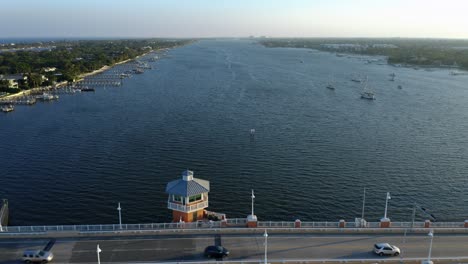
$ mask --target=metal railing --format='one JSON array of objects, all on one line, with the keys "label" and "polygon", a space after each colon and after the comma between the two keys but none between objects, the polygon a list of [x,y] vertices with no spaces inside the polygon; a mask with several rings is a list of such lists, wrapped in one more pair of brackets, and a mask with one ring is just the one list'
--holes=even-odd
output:
[{"label": "metal railing", "polygon": [[430,224],[431,228],[464,228],[464,222],[431,222]]},{"label": "metal railing", "polygon": [[156,230],[185,229],[197,229],[216,228],[220,228],[222,224],[218,221],[198,222],[185,223],[183,222],[171,223],[158,223],[136,224],[126,224],[118,225],[120,224],[100,225],[77,225],[37,226],[7,226],[3,227],[3,232],[14,233],[25,233],[48,232],[95,232],[118,231],[133,231]]},{"label": "metal railing", "polygon": [[[60,225],[52,226],[48,225],[38,226],[3,226],[0,233],[33,233],[56,232],[109,232],[127,231],[170,230],[185,229],[183,230],[209,229],[214,228],[233,229],[246,228],[247,222],[246,218],[234,218],[221,221],[201,221],[195,222],[157,223],[131,224],[85,225]],[[380,229],[380,222],[367,222],[365,227],[360,227],[354,222],[341,223],[345,226],[340,228],[340,222],[300,222],[300,228],[296,228],[296,222],[282,221],[257,221],[257,228],[286,229],[331,229],[346,229],[373,230]],[[425,222],[392,222],[390,227],[384,229],[420,229],[425,227]],[[436,222],[430,224],[430,228],[447,229],[468,230],[468,228],[464,228],[464,222]]]},{"label": "metal railing", "polygon": [[259,221],[257,226],[260,228],[268,227],[269,228],[294,228],[294,222],[288,222],[280,221],[282,222],[266,221]]},{"label": "metal railing", "polygon": [[247,222],[247,219],[245,218],[235,218],[233,219],[226,219],[227,226],[246,226]]}]

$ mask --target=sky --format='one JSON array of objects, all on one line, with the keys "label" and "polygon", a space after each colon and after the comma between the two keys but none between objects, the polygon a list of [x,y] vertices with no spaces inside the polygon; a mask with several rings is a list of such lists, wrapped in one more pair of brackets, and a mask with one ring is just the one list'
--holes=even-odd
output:
[{"label": "sky", "polygon": [[39,37],[63,37],[67,38],[94,37],[229,37],[265,36],[272,37],[404,37],[427,38],[468,38],[468,0],[303,0],[120,0],[0,0],[0,38]]}]

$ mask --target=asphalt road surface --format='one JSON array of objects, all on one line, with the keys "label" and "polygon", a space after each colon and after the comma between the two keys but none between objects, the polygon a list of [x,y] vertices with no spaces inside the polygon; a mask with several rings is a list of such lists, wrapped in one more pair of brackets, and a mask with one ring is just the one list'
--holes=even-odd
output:
[{"label": "asphalt road surface", "polygon": [[[238,261],[236,260],[261,260],[264,256],[264,244],[265,238],[261,235],[182,235],[178,236],[161,236],[77,238],[57,239],[52,249],[55,256],[53,263],[97,263],[96,247],[98,243],[102,251],[100,255],[101,263],[112,262],[168,262],[191,261],[208,261],[203,255],[204,247],[211,245],[222,245],[230,251],[230,256],[224,260]],[[386,258],[427,258],[429,247],[430,237],[426,235],[410,235],[406,236],[398,235],[332,235],[292,234],[288,235],[280,234],[268,234],[268,260],[299,259],[370,259],[383,258],[371,253],[373,245],[380,242],[386,242],[400,247],[402,254],[398,257],[382,257]],[[433,240],[432,257],[437,258],[449,257],[458,258],[468,258],[468,235],[436,235]],[[0,264],[9,263],[19,263],[24,249],[42,249],[48,244],[49,240],[43,239],[1,239],[0,244]]]}]

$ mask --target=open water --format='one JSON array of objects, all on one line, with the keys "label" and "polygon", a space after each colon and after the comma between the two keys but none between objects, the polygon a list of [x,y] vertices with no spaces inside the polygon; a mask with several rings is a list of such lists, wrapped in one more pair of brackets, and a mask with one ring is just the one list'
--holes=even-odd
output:
[{"label": "open water", "polygon": [[[417,202],[436,216],[438,221],[464,221],[468,215],[468,76],[449,76],[449,69],[419,70],[366,63],[360,58],[338,57],[333,54],[304,49],[266,48],[251,41],[223,40],[204,40],[170,51],[170,56],[152,64],[155,69],[125,80],[123,86],[97,89],[95,93],[64,95],[56,102],[16,107],[14,112],[0,115],[0,198],[10,199],[11,225],[74,224],[118,223],[117,202],[121,202],[123,223],[164,222],[171,220],[171,213],[167,208],[166,183],[179,177],[184,169],[194,170],[195,176],[211,182],[209,210],[226,213],[228,218],[245,217],[250,213],[250,190],[255,189],[255,212],[260,220],[336,221],[340,219],[352,220],[361,215],[363,189],[367,187],[365,217],[369,221],[377,221],[383,216],[386,191],[391,193],[387,215],[394,221],[410,221],[413,203]],[[354,74],[367,75],[377,99],[373,101],[359,99],[362,85],[351,81]],[[326,89],[326,83],[332,77],[337,90]],[[391,72],[396,74],[396,82],[389,81]],[[251,127],[257,130],[253,137],[249,132]],[[417,216],[420,220],[427,217],[418,212]]]}]

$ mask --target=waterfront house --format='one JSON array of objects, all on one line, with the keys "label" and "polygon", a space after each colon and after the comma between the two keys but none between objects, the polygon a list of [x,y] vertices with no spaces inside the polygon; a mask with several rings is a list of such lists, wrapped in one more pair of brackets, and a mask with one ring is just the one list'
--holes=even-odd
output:
[{"label": "waterfront house", "polygon": [[27,81],[27,76],[26,76],[22,74],[13,74],[11,75],[0,75],[0,80],[4,80],[8,81],[8,87],[11,88],[18,88],[18,81],[25,80],[23,81]]},{"label": "waterfront house", "polygon": [[46,67],[42,69],[44,70],[42,71],[47,72],[52,72],[56,71],[56,67]]}]

